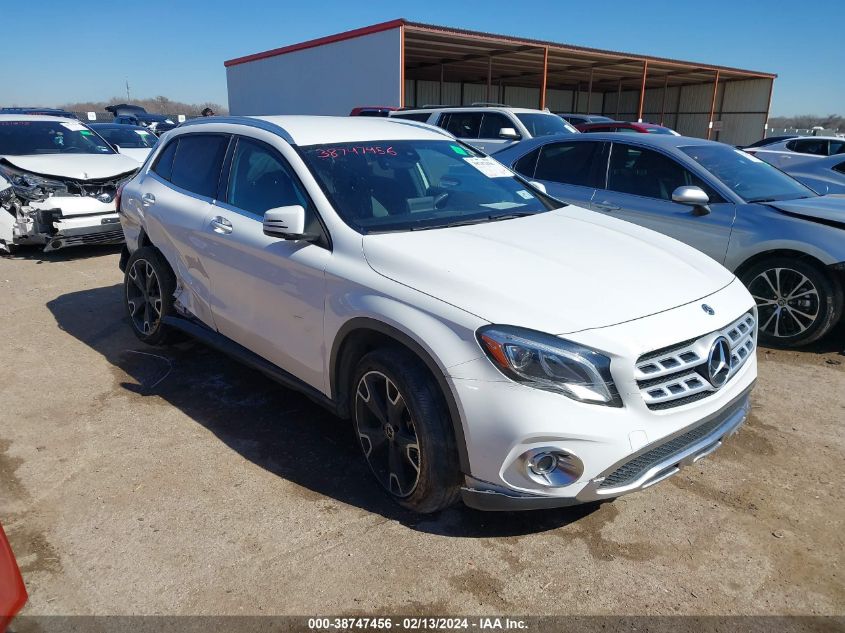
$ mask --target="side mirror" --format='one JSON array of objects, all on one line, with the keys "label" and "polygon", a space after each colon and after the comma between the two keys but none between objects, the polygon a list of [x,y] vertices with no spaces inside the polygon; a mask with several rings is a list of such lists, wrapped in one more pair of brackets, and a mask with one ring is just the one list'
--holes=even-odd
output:
[{"label": "side mirror", "polygon": [[693,206],[693,215],[699,216],[708,214],[711,212],[708,205],[709,201],[709,197],[700,187],[694,186],[680,186],[673,191],[672,196],[672,200],[677,203]]},{"label": "side mirror", "polygon": [[499,130],[498,138],[513,140],[517,140],[521,139],[521,135],[512,127],[504,127]]},{"label": "side mirror", "polygon": [[545,194],[547,194],[547,190],[544,184],[540,182],[531,180],[533,181],[529,181],[529,184],[540,191]]},{"label": "side mirror", "polygon": [[117,144],[116,143],[112,143],[111,145],[115,152],[121,153],[120,152],[120,146]]},{"label": "side mirror", "polygon": [[305,234],[305,209],[299,205],[294,205],[271,209],[265,212],[263,220],[263,231],[266,236],[277,237],[287,240],[311,240],[317,237]]}]

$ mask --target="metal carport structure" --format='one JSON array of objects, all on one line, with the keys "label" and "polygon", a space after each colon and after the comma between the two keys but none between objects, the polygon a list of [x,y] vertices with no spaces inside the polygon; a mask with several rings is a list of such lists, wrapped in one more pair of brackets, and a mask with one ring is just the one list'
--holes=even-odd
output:
[{"label": "metal carport structure", "polygon": [[[493,102],[522,107],[547,108],[552,111],[602,114],[620,120],[643,120],[668,125],[683,134],[741,144],[762,138],[768,118],[775,75],[770,73],[569,45],[559,43],[424,24],[400,19],[227,61],[230,110],[243,114],[303,113],[346,114],[356,105],[418,106],[429,105],[467,105],[478,102]],[[308,94],[293,96],[289,87],[294,85]]]}]

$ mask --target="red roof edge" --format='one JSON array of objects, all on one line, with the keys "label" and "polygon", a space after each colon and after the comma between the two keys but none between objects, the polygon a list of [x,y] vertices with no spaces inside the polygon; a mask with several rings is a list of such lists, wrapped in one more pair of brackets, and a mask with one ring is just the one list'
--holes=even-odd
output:
[{"label": "red roof edge", "polygon": [[355,38],[400,27],[407,23],[404,18],[389,21],[307,41],[300,43],[253,54],[225,61],[223,66],[227,67],[271,57]]}]

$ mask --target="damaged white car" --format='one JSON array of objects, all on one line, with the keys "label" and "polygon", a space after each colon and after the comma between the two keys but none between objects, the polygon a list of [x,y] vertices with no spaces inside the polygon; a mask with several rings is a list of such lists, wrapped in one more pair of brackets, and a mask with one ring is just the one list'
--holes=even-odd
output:
[{"label": "damaged white car", "polygon": [[84,244],[120,244],[124,238],[113,200],[121,184],[133,176],[139,166],[136,161],[115,151],[105,140],[80,122],[57,117],[34,115],[0,115],[0,252],[11,252],[16,245],[42,245],[46,251]]}]

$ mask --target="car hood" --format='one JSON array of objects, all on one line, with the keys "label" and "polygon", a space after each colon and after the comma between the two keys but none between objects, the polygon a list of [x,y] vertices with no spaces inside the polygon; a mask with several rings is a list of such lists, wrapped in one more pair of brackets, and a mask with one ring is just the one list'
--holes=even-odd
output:
[{"label": "car hood", "polygon": [[44,155],[16,156],[5,155],[0,157],[15,167],[44,176],[65,178],[77,180],[97,180],[114,177],[136,171],[139,166],[137,161],[127,156],[120,154],[46,154]]},{"label": "car hood", "polygon": [[492,323],[518,325],[558,335],[608,326],[654,314],[706,297],[731,283],[733,275],[711,258],[673,239],[635,225],[569,205],[563,209],[523,218],[459,227],[408,232],[367,235],[363,238],[364,254],[371,267],[381,275],[454,305]]},{"label": "car hood", "polygon": [[785,201],[768,202],[768,205],[791,214],[830,221],[845,224],[845,195],[839,194],[829,194],[823,196]]},{"label": "car hood", "polygon": [[125,148],[121,147],[119,150],[120,154],[127,156],[131,158],[139,163],[144,163],[146,159],[152,150],[152,148]]}]

